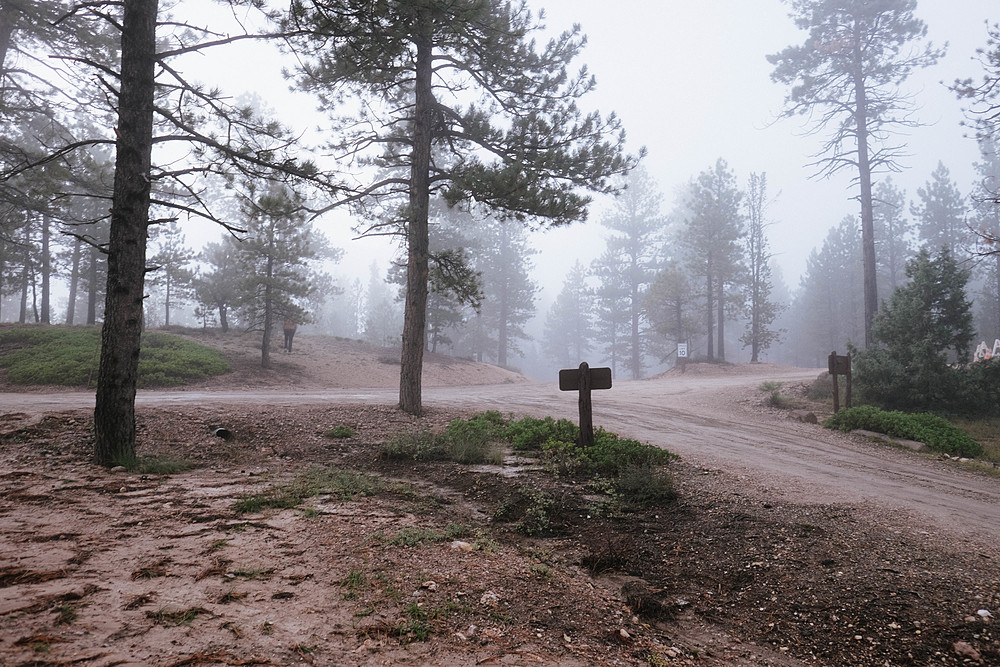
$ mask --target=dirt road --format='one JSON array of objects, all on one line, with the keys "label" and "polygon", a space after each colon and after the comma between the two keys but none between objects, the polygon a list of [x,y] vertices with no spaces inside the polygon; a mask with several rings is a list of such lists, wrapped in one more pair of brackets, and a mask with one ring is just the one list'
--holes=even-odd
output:
[{"label": "dirt road", "polygon": [[[957,465],[784,418],[783,412],[762,408],[762,395],[754,390],[763,380],[802,381],[814,379],[817,370],[763,367],[758,371],[725,376],[676,375],[638,382],[616,381],[613,390],[594,393],[595,425],[669,449],[695,464],[738,477],[747,488],[767,497],[792,501],[876,506],[904,513],[912,520],[899,519],[986,545],[1000,542],[1000,480],[975,474]],[[425,388],[425,406],[431,410],[442,407],[576,418],[576,394],[559,392],[552,383]],[[223,391],[143,391],[138,395],[137,406],[244,405],[251,402],[265,405],[394,404],[397,392],[385,389],[328,391],[305,389],[296,391],[276,390]],[[94,396],[88,392],[62,392],[58,393],[0,394],[0,411],[38,412],[90,407]]]}]

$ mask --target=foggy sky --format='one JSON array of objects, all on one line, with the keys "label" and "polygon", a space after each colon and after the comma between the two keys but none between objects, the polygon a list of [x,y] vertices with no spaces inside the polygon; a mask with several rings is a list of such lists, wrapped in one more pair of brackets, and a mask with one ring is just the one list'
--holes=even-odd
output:
[{"label": "foggy sky", "polygon": [[[775,121],[787,90],[770,82],[771,67],[764,57],[804,40],[805,33],[796,29],[780,0],[618,0],[530,0],[533,9],[545,7],[547,27],[554,32],[580,22],[589,42],[577,64],[586,64],[597,78],[599,88],[583,101],[584,108],[619,113],[628,132],[630,151],[645,145],[649,153],[644,165],[663,190],[666,214],[673,205],[678,189],[721,157],[727,161],[743,185],[751,171],[766,172],[772,197],[770,240],[787,284],[795,289],[810,251],[821,244],[828,230],[847,215],[859,215],[848,172],[835,179],[810,180],[813,169],[808,166],[824,135],[809,135],[797,119]],[[928,126],[911,129],[906,139],[911,155],[903,160],[905,171],[892,177],[911,200],[941,159],[964,194],[973,180],[972,162],[978,158],[974,141],[963,136],[961,104],[945,86],[957,77],[978,76],[983,72],[972,56],[986,41],[985,18],[998,18],[994,0],[921,0],[917,14],[928,24],[928,39],[938,45],[949,43],[948,54],[936,67],[915,74],[907,88],[917,98],[917,118]],[[310,127],[326,120],[311,113],[314,104],[308,96],[290,93],[272,57],[259,47],[229,48],[200,72],[207,80],[218,76],[233,93],[256,90],[293,126]],[[588,223],[536,234],[536,279],[547,287],[538,306],[540,315],[557,293],[568,270],[577,259],[587,264],[603,250],[603,228],[597,223],[608,201],[596,200]],[[373,257],[385,266],[393,250],[383,238],[351,242],[350,218],[342,213],[325,216],[320,225],[347,253],[337,272],[366,278]],[[187,233],[195,242],[203,233]]]}]

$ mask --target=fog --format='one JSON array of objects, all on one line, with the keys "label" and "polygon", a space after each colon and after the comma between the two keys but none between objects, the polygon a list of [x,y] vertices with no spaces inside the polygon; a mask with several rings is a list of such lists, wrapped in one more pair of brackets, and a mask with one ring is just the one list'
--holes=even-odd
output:
[{"label": "fog", "polygon": [[[713,0],[709,2],[642,1],[551,0],[529,4],[545,11],[547,28],[554,33],[579,22],[590,41],[576,64],[585,64],[597,78],[597,90],[583,101],[585,108],[617,113],[623,119],[631,151],[648,150],[643,165],[663,194],[663,214],[669,216],[681,188],[722,157],[743,185],[751,172],[766,173],[773,200],[768,210],[770,244],[785,284],[795,290],[811,250],[821,245],[829,229],[859,211],[849,171],[830,179],[811,178],[816,168],[809,166],[824,136],[810,133],[808,119],[778,119],[788,89],[769,80],[772,67],[764,57],[805,39],[787,15],[787,6],[778,0]],[[916,118],[923,124],[904,135],[908,155],[893,180],[912,200],[940,160],[964,194],[970,191],[978,148],[962,125],[962,105],[945,85],[960,77],[981,76],[981,66],[973,60],[977,48],[986,44],[985,20],[996,19],[995,2],[972,0],[949,2],[922,0],[916,13],[927,23],[929,42],[948,46],[948,53],[936,66],[913,74],[903,89],[917,101]],[[231,95],[256,94],[306,141],[319,141],[329,120],[314,110],[315,102],[306,94],[292,90],[281,70],[294,67],[293,59],[269,46],[242,44],[191,57],[184,65],[193,78],[221,86]],[[529,244],[539,251],[533,258],[532,276],[540,288],[536,298],[536,321],[527,328],[538,336],[541,322],[575,262],[588,266],[603,251],[606,232],[599,220],[612,205],[608,197],[597,196],[586,223],[530,233]],[[357,223],[345,209],[321,215],[314,223],[345,253],[337,265],[328,268],[344,289],[356,278],[367,285],[373,264],[385,273],[399,245],[384,237],[357,239]],[[181,221],[187,240],[196,250],[222,234],[202,221]],[[225,19],[224,10],[190,0],[173,10],[179,15],[196,5],[201,20]]]}]

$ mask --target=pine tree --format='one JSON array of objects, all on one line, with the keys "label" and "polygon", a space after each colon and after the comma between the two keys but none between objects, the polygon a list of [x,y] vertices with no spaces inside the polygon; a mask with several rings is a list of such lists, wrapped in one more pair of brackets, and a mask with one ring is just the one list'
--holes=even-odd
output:
[{"label": "pine tree", "polygon": [[746,193],[747,233],[744,241],[748,279],[745,286],[744,313],[748,321],[741,341],[745,347],[751,347],[751,363],[757,363],[761,353],[780,340],[781,333],[771,327],[782,308],[771,299],[772,277],[770,261],[772,257],[765,229],[769,226],[766,211],[768,203],[766,174],[751,173]]},{"label": "pine tree", "polygon": [[887,298],[905,279],[904,273],[906,264],[913,254],[911,239],[913,225],[905,216],[906,193],[896,187],[891,178],[887,177],[876,186],[874,195],[873,214],[876,255],[878,259],[878,280],[880,298]]},{"label": "pine tree", "polygon": [[[737,185],[735,175],[724,160],[719,159],[713,167],[703,172],[690,183],[686,195],[685,206],[689,216],[679,238],[685,253],[685,262],[691,276],[702,280],[701,296],[703,300],[705,329],[707,333],[707,347],[706,354],[708,361],[725,360],[725,334],[726,306],[730,296],[727,288],[735,283],[740,271],[741,250],[740,240],[744,233],[743,218],[740,207],[743,195]],[[713,332],[717,325],[718,345],[714,341]]]},{"label": "pine tree", "polygon": [[593,346],[594,333],[593,328],[594,294],[587,284],[588,271],[578,260],[567,275],[562,288],[547,313],[544,326],[544,350],[547,358],[560,368],[574,368],[586,359]]},{"label": "pine tree", "polygon": [[535,296],[539,288],[530,276],[532,265],[530,257],[538,252],[529,246],[526,229],[512,221],[493,218],[484,222],[475,236],[476,246],[473,250],[472,260],[475,269],[481,276],[483,297],[479,320],[480,348],[477,352],[477,357],[493,360],[501,367],[508,367],[511,355],[521,355],[517,342],[529,338],[524,328],[535,314]]},{"label": "pine tree", "polygon": [[861,262],[861,240],[856,219],[847,215],[837,227],[831,228],[820,250],[815,250],[810,254],[792,310],[792,320],[797,325],[792,337],[798,342],[802,356],[812,365],[822,365],[831,351],[844,351],[848,344],[862,339],[864,335],[864,305],[861,287],[862,275],[859,269]]},{"label": "pine tree", "polygon": [[919,205],[911,205],[911,214],[915,217],[920,238],[924,246],[936,253],[945,248],[954,257],[964,256],[968,251],[968,230],[965,220],[967,210],[963,196],[951,179],[949,170],[940,161],[927,184],[917,190]]},{"label": "pine tree", "polygon": [[617,376],[619,366],[627,356],[627,343],[630,323],[628,303],[630,291],[625,268],[616,252],[607,249],[592,263],[591,272],[598,282],[595,292],[596,316],[596,340],[603,345],[603,357],[611,366],[613,376]]},{"label": "pine tree", "polygon": [[[966,112],[974,126],[983,154],[996,153],[996,147],[1000,140],[1000,23],[987,24],[987,45],[978,51],[978,56],[984,71],[978,82],[971,78],[955,81],[952,89],[960,98],[971,100],[972,105]],[[1000,229],[987,226],[976,227],[973,232],[977,238],[977,255],[1000,255]],[[977,209],[984,205],[1000,206],[1000,183],[994,182],[988,190],[977,189]]]},{"label": "pine tree", "polygon": [[293,191],[280,184],[269,184],[267,191],[259,196],[243,199],[241,208],[246,218],[246,235],[238,246],[237,259],[242,277],[239,281],[239,308],[247,329],[262,332],[261,367],[269,368],[272,329],[288,318],[300,325],[309,319],[303,304],[316,289],[312,262],[321,256],[313,228],[307,221],[302,198]]},{"label": "pine tree", "polygon": [[904,147],[890,141],[893,128],[913,126],[912,101],[900,91],[900,85],[916,69],[933,65],[944,53],[929,44],[922,48],[917,45],[926,35],[926,25],[914,15],[917,0],[788,0],[796,27],[809,32],[809,38],[800,46],[791,46],[767,58],[774,67],[771,80],[791,86],[782,114],[787,117],[807,115],[819,130],[829,128],[829,136],[816,156],[817,175],[829,176],[844,169],[855,170],[860,191],[866,347],[870,343],[872,328],[878,307],[873,202],[873,174],[896,169]]},{"label": "pine tree", "polygon": [[[304,56],[301,81],[332,113],[342,113],[344,96],[353,95],[367,111],[338,144],[354,155],[376,160],[385,170],[375,181],[344,200],[360,204],[395,195],[406,199],[407,276],[399,404],[404,411],[419,415],[429,273],[429,201],[439,191],[450,204],[474,202],[518,220],[535,219],[557,225],[583,219],[590,199],[583,190],[613,191],[612,177],[628,171],[636,161],[623,155],[624,136],[617,118],[581,113],[576,102],[595,85],[585,70],[574,76],[567,69],[584,44],[577,28],[561,34],[538,51],[531,37],[541,29],[523,1],[484,0],[470,3],[435,0],[369,2],[365,0],[296,0],[292,5],[290,24],[313,33],[298,44]],[[368,146],[382,152],[360,155]]]},{"label": "pine tree", "polygon": [[1000,138],[986,137],[979,141],[981,158],[975,165],[978,178],[972,193],[972,214],[970,222],[980,242],[976,252],[985,258],[978,266],[982,284],[981,292],[977,296],[976,302],[979,307],[982,324],[979,328],[987,340],[1000,338],[1000,252],[991,252],[993,245],[984,241],[991,238],[1000,239],[1000,204],[997,200],[997,195],[1000,191],[1000,147],[997,142]]},{"label": "pine tree", "polygon": [[667,262],[666,266],[658,273],[647,294],[646,303],[646,312],[654,331],[670,342],[663,357],[668,357],[676,352],[676,345],[680,343],[688,343],[693,335],[702,331],[702,318],[697,315],[699,308],[694,290],[680,261],[675,259]]},{"label": "pine tree", "polygon": [[973,337],[971,305],[964,294],[970,271],[960,268],[946,247],[934,258],[925,246],[907,266],[908,284],[896,290],[887,306],[876,320],[875,336],[878,346],[855,356],[856,382],[861,399],[885,408],[913,411],[943,411],[960,410],[964,398],[962,372],[949,366],[949,361],[967,362]]},{"label": "pine tree", "polygon": [[625,351],[632,379],[639,379],[642,375],[646,345],[646,323],[643,310],[645,294],[656,273],[656,260],[659,253],[659,239],[664,223],[661,213],[661,195],[656,185],[645,170],[640,167],[633,171],[629,176],[627,189],[615,199],[613,206],[601,219],[601,224],[613,232],[606,240],[608,251],[617,256],[623,267],[627,291],[625,303],[629,325]]},{"label": "pine tree", "polygon": [[400,313],[390,288],[377,262],[373,262],[370,267],[368,287],[366,293],[364,323],[364,340],[372,345],[383,347],[396,347],[400,339],[401,325]]},{"label": "pine tree", "polygon": [[206,307],[214,309],[218,314],[218,322],[223,333],[228,333],[230,326],[230,310],[239,303],[240,268],[238,261],[239,243],[234,237],[227,235],[220,241],[206,244],[199,257],[208,269],[194,279],[194,289],[199,301]]},{"label": "pine tree", "polygon": [[186,246],[185,237],[176,221],[172,221],[163,226],[155,228],[149,239],[155,251],[149,259],[150,269],[147,274],[149,286],[162,290],[164,310],[164,326],[170,326],[170,311],[193,294],[194,271],[189,268],[196,254]]}]

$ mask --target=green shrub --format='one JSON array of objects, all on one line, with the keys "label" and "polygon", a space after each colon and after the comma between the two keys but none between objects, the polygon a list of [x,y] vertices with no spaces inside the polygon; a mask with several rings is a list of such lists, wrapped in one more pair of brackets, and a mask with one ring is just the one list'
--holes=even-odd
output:
[{"label": "green shrub", "polygon": [[572,421],[565,419],[554,420],[551,416],[540,419],[528,417],[512,422],[506,426],[506,437],[511,443],[515,451],[534,450],[540,450],[544,443],[551,441],[574,442],[578,437],[578,427]]},{"label": "green shrub", "polygon": [[328,430],[324,434],[327,438],[336,439],[354,438],[355,432],[351,427],[340,425]]},{"label": "green shrub", "polygon": [[241,496],[234,505],[234,510],[239,514],[257,513],[265,509],[285,509],[295,507],[308,498],[324,495],[334,496],[341,500],[350,500],[356,497],[370,496],[382,493],[394,493],[411,494],[411,489],[401,484],[395,484],[374,476],[354,471],[330,467],[315,467],[301,473],[290,482],[271,487],[260,492]]},{"label": "green shrub", "polygon": [[443,439],[428,431],[419,431],[400,434],[395,436],[381,446],[379,450],[379,457],[392,460],[408,459],[427,461],[446,460],[446,451]]},{"label": "green shrub", "polygon": [[[100,357],[100,330],[96,328],[48,327],[11,327],[0,332],[0,365],[8,370],[7,379],[14,384],[44,384],[70,386],[91,386],[96,383]],[[231,368],[217,350],[168,334],[149,332],[142,335],[138,375],[139,387],[176,386],[190,380],[230,372]]]},{"label": "green shrub", "polygon": [[526,484],[518,487],[514,493],[504,499],[499,505],[494,514],[495,518],[502,521],[513,521],[515,530],[520,533],[529,536],[538,536],[550,532],[552,519],[550,514],[555,507],[555,500],[550,494]]},{"label": "green shrub", "polygon": [[878,432],[894,437],[909,439],[925,443],[932,450],[957,456],[968,457],[975,457],[982,454],[982,447],[959,428],[942,418],[928,413],[910,414],[899,411],[885,411],[873,406],[861,406],[842,410],[824,422],[825,427],[847,431],[862,429]]},{"label": "green shrub", "polygon": [[407,433],[396,436],[380,448],[380,457],[388,459],[408,459],[424,461],[452,461],[464,464],[501,464],[503,460],[502,440],[503,436],[503,421],[498,412],[488,412],[465,419],[456,419],[450,422],[443,433],[435,434],[428,431]]},{"label": "green shrub", "polygon": [[660,504],[674,500],[676,496],[673,486],[672,476],[661,467],[632,465],[621,470],[615,484],[615,490],[622,500],[633,505],[646,506]]}]

